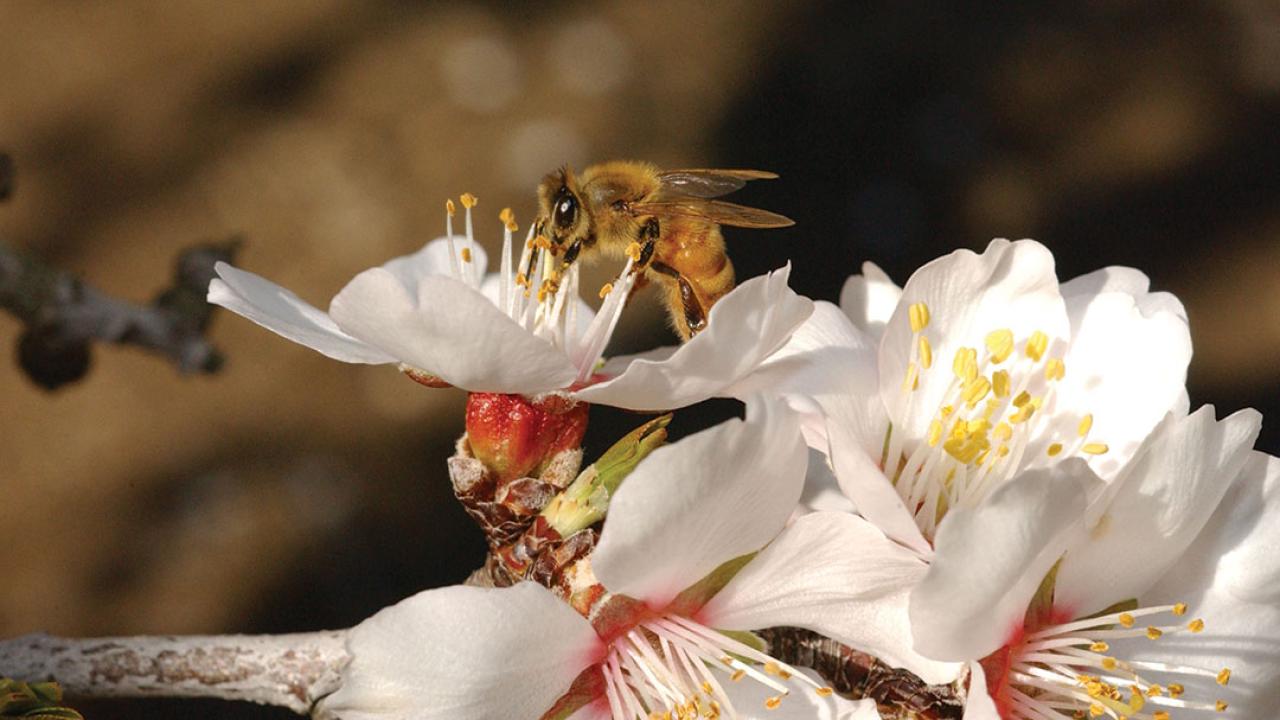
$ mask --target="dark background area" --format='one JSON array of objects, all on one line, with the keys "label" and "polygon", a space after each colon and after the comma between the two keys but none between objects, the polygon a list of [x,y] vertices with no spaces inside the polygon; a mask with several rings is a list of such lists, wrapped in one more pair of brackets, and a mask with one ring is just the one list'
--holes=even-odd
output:
[{"label": "dark background area", "polygon": [[[793,262],[792,287],[814,298],[835,300],[846,277],[873,260],[901,284],[919,264],[959,247],[982,248],[991,237],[1035,237],[1054,250],[1063,279],[1111,264],[1138,266],[1188,307],[1196,351],[1189,381],[1193,404],[1215,403],[1220,415],[1250,405],[1275,418],[1280,404],[1280,8],[1271,2],[1088,3],[552,3],[518,11],[498,3],[326,2],[15,2],[0,7],[0,144],[18,166],[17,195],[0,209],[0,241],[17,244],[115,294],[142,300],[166,283],[170,258],[192,242],[244,232],[241,266],[278,281],[321,307],[356,272],[412,250],[442,231],[444,197],[470,190],[481,197],[478,233],[495,251],[504,204],[526,222],[540,174],[560,164],[636,157],[667,166],[756,167],[779,172],[781,181],[754,184],[733,199],[791,215],[798,225],[783,231],[726,233],[741,279]],[[89,377],[52,395],[33,387],[12,363],[0,364],[0,518],[7,558],[0,636],[40,630],[66,634],[280,632],[346,626],[417,590],[460,581],[482,561],[483,543],[448,491],[443,462],[461,428],[462,393],[419,389],[391,369],[338,364],[224,313],[211,335],[229,358],[219,375],[182,378],[161,361],[132,350],[99,347]],[[88,718],[267,718],[290,714],[236,704],[156,702],[81,703]],[[625,317],[616,350],[638,350],[672,340],[651,297]],[[588,456],[643,420],[638,415],[596,407],[588,439]],[[733,402],[712,402],[678,414],[672,435],[684,435],[738,411]],[[1280,424],[1267,420],[1259,447],[1280,452]],[[0,316],[0,339],[17,338],[18,323]]]}]

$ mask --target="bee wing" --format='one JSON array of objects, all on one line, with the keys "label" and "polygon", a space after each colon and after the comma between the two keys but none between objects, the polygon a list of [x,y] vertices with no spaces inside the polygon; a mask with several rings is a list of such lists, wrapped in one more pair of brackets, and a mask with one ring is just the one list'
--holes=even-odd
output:
[{"label": "bee wing", "polygon": [[778,177],[775,173],[755,170],[709,169],[681,169],[661,172],[658,176],[660,185],[655,200],[669,200],[683,197],[712,198],[728,194],[742,188],[747,181],[761,179],[774,179]]},{"label": "bee wing", "polygon": [[727,202],[702,198],[683,198],[675,200],[640,203],[632,206],[634,212],[644,215],[689,217],[703,219],[723,225],[752,228],[776,228],[794,225],[794,221],[780,214]]}]

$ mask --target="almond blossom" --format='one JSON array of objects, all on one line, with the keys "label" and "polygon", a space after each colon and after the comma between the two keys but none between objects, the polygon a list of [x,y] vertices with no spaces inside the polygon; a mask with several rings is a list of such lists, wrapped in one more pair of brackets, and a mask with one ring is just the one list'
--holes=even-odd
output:
[{"label": "almond blossom", "polygon": [[788,344],[731,390],[790,393],[797,407],[810,410],[805,437],[829,457],[838,482],[860,513],[895,539],[927,557],[943,518],[956,507],[973,507],[998,487],[1027,471],[1082,457],[1103,480],[1115,476],[1166,412],[1187,407],[1184,381],[1191,348],[1185,313],[1173,295],[1148,292],[1147,278],[1134,269],[1111,267],[1059,284],[1050,251],[1035,241],[994,240],[981,255],[964,249],[930,262],[915,272],[900,291],[874,264],[846,282],[839,307],[822,302]]},{"label": "almond blossom", "polygon": [[604,302],[597,315],[580,298],[580,265],[565,265],[547,241],[529,229],[519,259],[513,253],[514,220],[508,209],[501,214],[505,226],[499,272],[487,274],[487,257],[474,237],[472,218],[475,196],[464,195],[465,236],[453,234],[453,205],[450,201],[446,234],[416,252],[360,273],[333,298],[326,314],[289,291],[254,274],[219,262],[207,298],[270,330],[332,358],[350,363],[395,364],[424,384],[450,384],[470,391],[532,395],[576,389],[599,382],[581,394],[583,400],[634,409],[670,409],[707,399],[749,372],[780,346],[811,312],[813,303],[788,289],[789,266],[744,282],[710,309],[707,328],[668,359],[614,365],[604,376],[596,371],[636,279],[629,259],[616,281],[601,289]]},{"label": "almond blossom", "polygon": [[[1266,719],[1275,697],[1280,660],[1274,648],[1280,633],[1274,601],[1280,591],[1280,574],[1273,559],[1248,568],[1230,562],[1274,552],[1276,460],[1250,450],[1261,416],[1249,409],[1215,422],[1212,406],[1188,415],[1171,414],[1112,481],[1104,483],[1082,459],[1032,471],[994,491],[976,506],[953,509],[939,529],[936,554],[924,579],[911,595],[910,613],[917,649],[930,657],[971,663],[972,675],[965,717],[969,720],[1054,720],[1081,716],[1163,720],[1192,711],[1221,712],[1239,703],[1235,717]],[[1247,531],[1225,524],[1242,515],[1252,515],[1259,527]],[[1226,700],[1233,673],[1246,682]],[[1258,495],[1270,499],[1251,507]],[[1219,580],[1219,570],[1235,570]]]},{"label": "almond blossom", "polygon": [[[628,719],[714,717],[876,718],[874,702],[844,702],[812,675],[773,659],[749,630],[777,626],[800,626],[867,650],[932,682],[946,682],[957,676],[958,664],[926,660],[911,649],[906,622],[906,591],[924,571],[912,554],[847,513],[818,511],[786,524],[801,494],[806,464],[798,417],[778,401],[749,401],[746,421],[733,420],[657,450],[641,462],[616,493],[588,571],[608,592],[582,615],[541,586],[526,582],[502,589],[456,587],[425,591],[373,616],[353,630],[348,645],[353,658],[340,689],[324,701],[321,710],[343,719],[592,718]],[[850,547],[868,547],[866,555],[841,552]]]}]

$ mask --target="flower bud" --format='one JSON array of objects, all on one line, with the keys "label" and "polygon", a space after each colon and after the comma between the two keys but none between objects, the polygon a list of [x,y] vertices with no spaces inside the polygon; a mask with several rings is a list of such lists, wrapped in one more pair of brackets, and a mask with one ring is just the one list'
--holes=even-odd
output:
[{"label": "flower bud", "polygon": [[523,396],[513,394],[471,393],[468,398],[466,413],[467,438],[472,454],[494,473],[499,483],[521,477],[536,476],[559,452],[580,446],[586,428],[589,405],[581,403],[566,407],[531,402]]}]

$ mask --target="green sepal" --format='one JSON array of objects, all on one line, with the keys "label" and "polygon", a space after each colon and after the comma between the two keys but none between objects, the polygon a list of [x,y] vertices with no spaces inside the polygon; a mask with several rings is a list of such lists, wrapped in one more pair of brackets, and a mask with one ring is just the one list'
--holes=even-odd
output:
[{"label": "green sepal", "polygon": [[768,646],[765,640],[753,632],[749,631],[717,630],[718,633],[737,641],[759,652],[765,652]]},{"label": "green sepal", "polygon": [[1062,561],[1061,557],[1048,571],[1030,601],[1025,616],[1025,622],[1028,627],[1038,627],[1044,623],[1049,622],[1053,612],[1054,597],[1056,585],[1056,576]]},{"label": "green sepal", "polygon": [[53,682],[26,683],[6,678],[0,678],[0,718],[6,719],[21,718],[28,720],[83,720],[83,716],[74,710],[60,706],[62,699],[62,691],[59,685]]},{"label": "green sepal", "polygon": [[1139,606],[1139,601],[1135,598],[1130,598],[1116,603],[1086,617],[1081,619],[1090,619],[1118,613],[1129,612],[1136,610]]},{"label": "green sepal", "polygon": [[757,553],[753,552],[729,560],[717,567],[700,580],[684,590],[669,604],[668,611],[691,618],[755,557]]},{"label": "green sepal", "polygon": [[673,417],[669,414],[658,417],[633,430],[614,444],[597,460],[581,472],[572,484],[549,502],[541,513],[547,523],[563,537],[567,537],[600,521],[605,517],[611,497],[621,483],[645,457],[665,442],[667,435],[666,428]]}]

